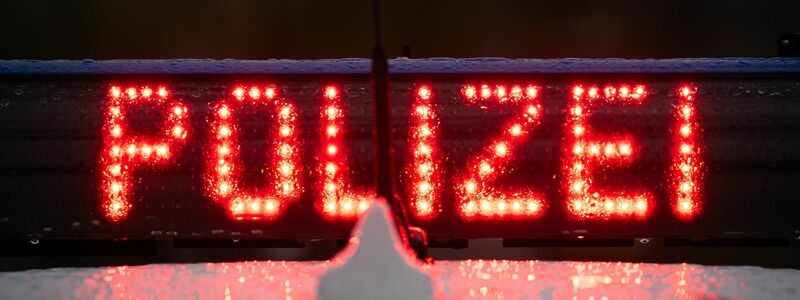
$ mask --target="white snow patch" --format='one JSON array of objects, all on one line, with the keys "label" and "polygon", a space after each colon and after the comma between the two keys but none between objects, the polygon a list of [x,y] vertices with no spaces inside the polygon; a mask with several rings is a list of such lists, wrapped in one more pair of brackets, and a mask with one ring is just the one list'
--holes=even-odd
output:
[{"label": "white snow patch", "polygon": [[427,274],[423,273],[409,251],[402,244],[395,229],[396,228],[387,205],[383,199],[377,199],[371,207],[359,221],[355,228],[348,248],[355,247],[355,249],[347,249],[338,254],[334,261],[345,264],[331,269],[320,278],[317,299],[433,299],[433,294],[431,281]]}]

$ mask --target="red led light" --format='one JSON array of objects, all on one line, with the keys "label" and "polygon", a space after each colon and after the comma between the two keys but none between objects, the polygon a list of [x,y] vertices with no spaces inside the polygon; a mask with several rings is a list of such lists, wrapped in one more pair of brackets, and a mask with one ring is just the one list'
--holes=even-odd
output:
[{"label": "red led light", "polygon": [[319,155],[320,159],[319,172],[321,178],[322,206],[321,210],[324,216],[331,218],[351,218],[359,215],[367,209],[374,197],[372,192],[354,192],[349,181],[349,170],[346,150],[342,141],[345,140],[346,129],[344,120],[346,116],[338,87],[329,86],[324,89],[322,111],[320,112],[321,122],[320,133],[323,149]]},{"label": "red led light", "polygon": [[608,86],[601,91],[598,87],[585,88],[579,85],[572,88],[572,102],[570,106],[566,130],[568,148],[565,151],[566,157],[563,169],[566,179],[565,186],[568,211],[572,216],[583,219],[624,219],[631,218],[644,219],[652,210],[652,195],[644,190],[636,191],[602,190],[592,184],[594,170],[604,166],[615,166],[631,163],[635,148],[633,139],[626,136],[601,139],[593,134],[587,121],[592,108],[601,104],[621,103],[627,105],[640,105],[647,95],[647,89],[641,85],[631,87],[623,85],[618,87]]},{"label": "red led light", "polygon": [[[482,218],[502,218],[506,217],[527,218],[537,217],[543,215],[545,202],[541,193],[530,189],[517,191],[501,191],[491,186],[499,175],[508,171],[516,148],[527,139],[527,133],[541,123],[541,107],[537,101],[538,87],[532,85],[526,86],[523,93],[523,88],[519,86],[512,86],[510,94],[504,86],[496,86],[493,91],[488,85],[481,85],[480,90],[480,101],[495,101],[502,104],[509,100],[521,102],[521,112],[508,122],[504,124],[504,130],[500,135],[493,138],[489,144],[479,155],[468,159],[468,171],[460,176],[460,180],[456,182],[457,195],[459,199],[458,208],[460,215],[465,219]],[[473,90],[478,91],[471,85],[467,85],[462,90],[462,94],[468,102],[478,101],[473,96]]]},{"label": "red led light", "polygon": [[410,197],[410,205],[415,216],[424,219],[429,219],[435,216],[440,210],[439,198],[440,176],[439,178],[438,149],[436,143],[438,128],[438,119],[433,108],[431,87],[423,85],[417,88],[417,96],[412,105],[411,123],[409,130],[409,144],[415,146],[411,148],[411,161],[406,172],[409,182],[407,186]]},{"label": "red led light", "polygon": [[699,127],[695,115],[695,100],[696,88],[689,86],[682,86],[677,91],[679,101],[675,109],[675,144],[673,152],[673,161],[671,167],[672,195],[672,205],[674,213],[681,219],[689,220],[697,216],[701,209],[700,196],[702,189],[701,185],[702,173],[702,162],[697,144],[699,139],[696,132]]},{"label": "red led light", "polygon": [[[221,100],[214,108],[210,137],[212,137],[207,155],[206,174],[206,191],[215,201],[226,206],[231,217],[238,220],[251,219],[267,219],[276,217],[282,212],[287,203],[297,199],[301,193],[298,137],[296,124],[297,113],[293,104],[287,99],[273,99],[276,95],[276,89],[270,86],[263,89],[256,87],[248,88],[236,87],[231,94],[236,101]],[[264,105],[274,109],[272,130],[276,134],[271,139],[271,146],[268,178],[271,185],[265,192],[246,192],[240,183],[239,176],[244,168],[239,160],[238,124],[235,114],[237,107]]]},{"label": "red led light", "polygon": [[[187,107],[179,101],[168,101],[166,88],[158,88],[158,97],[152,97],[153,91],[150,87],[136,88],[132,87],[125,89],[124,94],[120,87],[114,86],[109,89],[109,98],[106,104],[105,122],[103,128],[104,146],[100,161],[102,172],[101,187],[103,212],[108,219],[112,221],[124,220],[132,207],[131,197],[133,181],[132,176],[133,169],[147,164],[152,167],[165,165],[172,160],[171,153],[181,146],[186,138],[188,113]],[[126,136],[127,121],[124,113],[129,106],[149,105],[163,108],[167,114],[162,137]]]}]

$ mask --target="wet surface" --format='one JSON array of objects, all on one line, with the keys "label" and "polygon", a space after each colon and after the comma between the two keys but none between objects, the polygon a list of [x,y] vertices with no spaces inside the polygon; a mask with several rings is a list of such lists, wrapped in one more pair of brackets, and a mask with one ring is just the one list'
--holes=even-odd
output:
[{"label": "wet surface", "polygon": [[[482,260],[440,261],[423,268],[433,278],[435,296],[444,299],[479,298],[486,299],[524,299],[533,298],[556,299],[617,299],[621,298],[680,299],[796,299],[800,294],[800,270],[742,267],[602,262],[569,262]],[[307,299],[316,296],[317,276],[328,270],[329,262],[255,261],[251,262],[194,264],[174,264],[97,268],[84,268],[33,270],[0,274],[0,299],[64,299],[107,298],[125,299],[174,298],[225,298]]]}]

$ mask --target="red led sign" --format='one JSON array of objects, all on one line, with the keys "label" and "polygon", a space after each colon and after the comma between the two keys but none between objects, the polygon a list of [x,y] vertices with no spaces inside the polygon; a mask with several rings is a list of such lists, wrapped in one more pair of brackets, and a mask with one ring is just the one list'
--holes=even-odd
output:
[{"label": "red led sign", "polygon": [[[576,85],[570,90],[564,126],[560,173],[560,199],[546,199],[545,186],[518,186],[510,189],[495,186],[498,178],[511,170],[525,143],[536,143],[537,132],[543,120],[558,111],[545,111],[540,103],[541,91],[537,85],[467,85],[460,90],[459,97],[467,108],[501,106],[513,107],[517,112],[502,124],[502,128],[468,154],[466,165],[451,173],[445,172],[443,165],[448,149],[439,146],[441,129],[435,91],[427,84],[415,87],[409,112],[408,149],[403,149],[409,156],[404,174],[407,199],[412,213],[419,219],[432,220],[444,211],[453,211],[463,219],[535,219],[560,206],[554,204],[564,200],[565,215],[577,220],[646,219],[660,203],[650,186],[606,186],[594,181],[599,171],[636,164],[643,146],[622,127],[615,133],[601,135],[593,129],[590,117],[598,107],[639,106],[647,101],[648,89],[643,85]],[[372,191],[352,187],[350,174],[346,96],[335,86],[327,86],[319,92],[322,103],[317,112],[299,110],[292,101],[282,96],[275,85],[234,87],[228,96],[211,104],[207,130],[205,145],[204,187],[206,195],[225,209],[233,220],[260,220],[277,218],[304,193],[313,195],[319,213],[330,219],[350,219],[364,211],[372,199]],[[114,86],[110,90],[105,106],[104,147],[100,156],[102,208],[107,219],[114,221],[124,220],[132,208],[133,171],[167,167],[180,158],[175,155],[187,139],[189,111],[186,105],[171,98],[167,88],[122,88]],[[664,133],[674,136],[670,152],[672,158],[668,172],[670,192],[669,206],[678,218],[689,221],[701,211],[703,163],[700,154],[700,131],[695,108],[695,88],[682,85],[676,92],[674,132]],[[240,111],[264,106],[269,113],[268,161],[264,171],[269,186],[258,188],[246,187],[241,178],[244,167],[240,158]],[[130,134],[125,112],[134,106],[148,106],[165,112],[166,120],[159,136],[139,136]],[[313,161],[302,156],[303,143],[319,138],[320,142]],[[320,127],[310,130],[301,128],[299,119],[317,114]],[[442,203],[446,195],[455,195],[452,203]]]}]

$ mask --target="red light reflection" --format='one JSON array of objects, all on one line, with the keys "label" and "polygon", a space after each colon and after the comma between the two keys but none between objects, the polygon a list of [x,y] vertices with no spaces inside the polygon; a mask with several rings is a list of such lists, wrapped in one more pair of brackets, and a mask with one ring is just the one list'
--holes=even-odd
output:
[{"label": "red light reflection", "polygon": [[[766,269],[755,267],[717,267],[683,264],[663,264],[608,262],[573,262],[482,260],[438,261],[423,268],[432,279],[436,299],[482,298],[487,299],[529,299],[533,298],[566,299],[757,299],[792,298],[791,293],[800,283],[800,274],[795,270]],[[162,299],[206,298],[311,299],[317,296],[318,279],[332,264],[328,262],[305,262],[261,261],[252,262],[135,266],[102,268],[37,270],[0,274],[0,283],[7,287],[19,286],[23,289],[4,289],[0,294],[17,298],[62,298],[71,296],[75,298]],[[28,288],[34,282],[39,288]],[[363,288],[356,283],[352,288]]]}]

